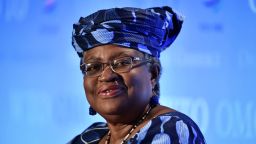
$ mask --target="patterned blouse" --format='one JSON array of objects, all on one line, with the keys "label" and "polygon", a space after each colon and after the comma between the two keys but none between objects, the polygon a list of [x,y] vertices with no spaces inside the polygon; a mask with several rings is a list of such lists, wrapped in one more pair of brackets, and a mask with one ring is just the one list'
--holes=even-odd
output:
[{"label": "patterned blouse", "polygon": [[[202,134],[195,122],[186,115],[179,112],[171,112],[162,114],[152,119],[131,138],[127,142],[127,144],[204,144],[206,143]],[[67,144],[97,144],[103,136],[107,134],[108,130],[107,124],[102,122],[98,122],[93,124],[88,128],[81,134],[77,136],[70,142]]]}]

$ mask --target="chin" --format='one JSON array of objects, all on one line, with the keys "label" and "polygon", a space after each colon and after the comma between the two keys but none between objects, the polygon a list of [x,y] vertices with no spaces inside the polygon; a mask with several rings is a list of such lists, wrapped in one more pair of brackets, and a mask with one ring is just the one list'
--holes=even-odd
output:
[{"label": "chin", "polygon": [[126,106],[124,103],[120,102],[121,103],[114,102],[110,102],[112,103],[106,103],[101,105],[99,109],[99,113],[101,113],[103,115],[121,115],[127,111],[127,110],[129,107],[130,106]]}]

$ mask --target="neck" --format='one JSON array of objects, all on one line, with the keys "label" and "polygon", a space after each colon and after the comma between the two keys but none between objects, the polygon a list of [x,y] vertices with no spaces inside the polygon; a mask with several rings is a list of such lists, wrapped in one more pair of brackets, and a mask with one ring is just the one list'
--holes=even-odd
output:
[{"label": "neck", "polygon": [[136,120],[131,121],[133,122],[125,123],[114,123],[108,122],[109,131],[108,135],[106,139],[106,143],[110,143],[111,140],[111,143],[122,143],[128,139],[132,135],[137,131],[136,129],[141,123],[145,121],[146,118],[151,110],[151,107],[149,106],[148,105],[141,115],[137,117]]},{"label": "neck", "polygon": [[111,125],[113,124],[108,124],[109,130],[109,141],[111,141],[111,143],[115,143],[113,142],[120,144],[123,140],[126,135],[130,132],[130,129],[134,126],[131,124],[119,124]]}]

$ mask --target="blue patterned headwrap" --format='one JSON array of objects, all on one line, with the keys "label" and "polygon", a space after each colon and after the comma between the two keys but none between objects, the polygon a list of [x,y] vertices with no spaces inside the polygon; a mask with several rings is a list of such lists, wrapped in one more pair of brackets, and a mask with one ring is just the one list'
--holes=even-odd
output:
[{"label": "blue patterned headwrap", "polygon": [[171,45],[179,33],[182,26],[183,18],[175,12],[169,7],[165,6],[166,7],[156,7],[144,9],[127,7],[123,8],[116,8],[100,10],[86,17],[81,17],[78,23],[73,25],[72,44],[79,56],[82,58],[83,52],[100,45],[113,44],[130,48],[135,49],[153,56],[159,58],[161,52]]}]

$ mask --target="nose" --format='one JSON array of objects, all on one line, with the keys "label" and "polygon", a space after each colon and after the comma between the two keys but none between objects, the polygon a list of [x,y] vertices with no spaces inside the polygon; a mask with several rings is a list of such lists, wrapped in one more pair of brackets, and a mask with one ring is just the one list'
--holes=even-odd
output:
[{"label": "nose", "polygon": [[116,80],[118,76],[117,73],[114,72],[108,64],[103,70],[101,74],[98,79],[100,82],[108,82],[115,81]]}]

